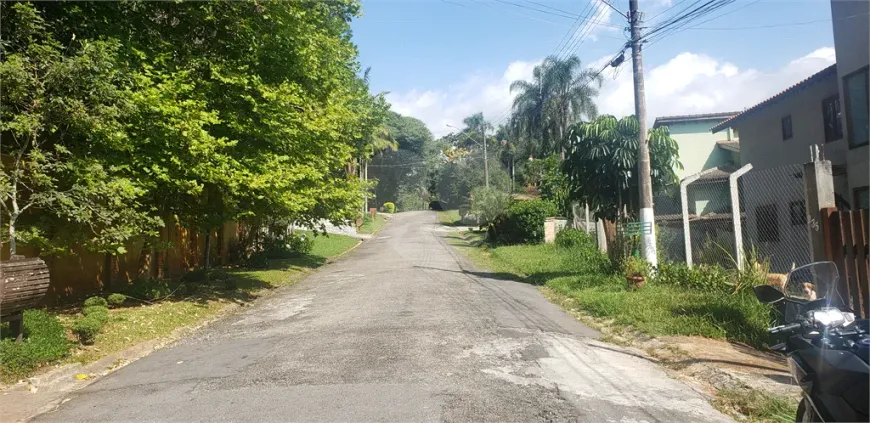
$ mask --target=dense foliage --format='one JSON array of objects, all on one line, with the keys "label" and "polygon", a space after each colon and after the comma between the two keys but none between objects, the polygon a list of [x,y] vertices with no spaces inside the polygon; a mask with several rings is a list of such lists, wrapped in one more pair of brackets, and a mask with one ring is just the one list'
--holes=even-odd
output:
[{"label": "dense foliage", "polygon": [[488,235],[489,239],[496,243],[508,245],[515,244],[529,244],[542,243],[544,236],[544,223],[546,218],[556,215],[557,209],[553,203],[543,200],[519,202],[512,205],[489,225]]},{"label": "dense foliage", "polygon": [[161,2],[1,3],[0,81],[4,89],[0,130],[4,165],[0,178],[4,223],[13,252],[15,241],[40,248],[43,254],[63,253],[78,245],[100,252],[123,253],[125,244],[137,236],[156,246],[160,228],[175,222],[199,232],[208,232],[233,219],[257,226],[279,218],[311,226],[321,219],[341,222],[359,215],[362,193],[358,163],[391,143],[382,132],[389,108],[382,95],[371,95],[356,61],[357,50],[350,40],[350,19],[359,14],[359,3],[353,0],[323,2]]},{"label": "dense foliage", "polygon": [[[620,119],[607,115],[590,122],[575,125],[570,128],[568,154],[562,168],[568,179],[571,200],[588,203],[597,218],[614,220],[624,205],[628,205],[629,210],[637,210],[638,182],[637,160],[639,126],[633,115]],[[650,129],[649,138],[652,182],[654,191],[660,191],[678,182],[674,169],[682,168],[678,158],[678,148],[676,142],[670,137],[667,127]]]},{"label": "dense foliage", "polygon": [[506,193],[494,188],[479,187],[472,190],[470,212],[481,219],[481,223],[487,225],[492,222],[508,208],[511,202],[510,196]]},{"label": "dense foliage", "polygon": [[567,147],[566,140],[569,126],[582,118],[593,119],[597,116],[597,108],[593,100],[597,96],[602,78],[592,70],[584,67],[576,55],[562,59],[550,56],[533,69],[532,81],[518,80],[511,83],[511,91],[517,94],[514,100],[510,126],[523,142],[525,156],[531,155],[543,157],[564,152]]}]

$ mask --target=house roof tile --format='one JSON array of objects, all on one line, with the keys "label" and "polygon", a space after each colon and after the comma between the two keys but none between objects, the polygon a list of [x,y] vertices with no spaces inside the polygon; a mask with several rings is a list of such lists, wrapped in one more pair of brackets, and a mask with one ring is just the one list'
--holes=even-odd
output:
[{"label": "house roof tile", "polygon": [[716,113],[697,114],[687,115],[664,116],[656,118],[653,127],[658,127],[670,123],[711,120],[727,119],[741,112],[718,112]]},{"label": "house roof tile", "polygon": [[800,92],[807,87],[836,75],[836,63],[826,68],[797,83],[767,99],[720,123],[712,127],[711,131],[715,133],[727,128],[731,127],[739,121],[765,107],[797,93]]}]

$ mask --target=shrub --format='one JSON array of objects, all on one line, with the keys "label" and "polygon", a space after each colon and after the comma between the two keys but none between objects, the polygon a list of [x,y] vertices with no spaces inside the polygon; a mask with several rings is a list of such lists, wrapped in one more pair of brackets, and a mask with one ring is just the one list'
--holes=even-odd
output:
[{"label": "shrub", "polygon": [[592,236],[580,230],[571,228],[566,228],[557,233],[555,241],[557,246],[564,248],[574,249],[575,248],[592,248],[597,249],[597,243]]},{"label": "shrub", "polygon": [[108,304],[115,308],[121,307],[126,300],[127,297],[125,295],[118,293],[113,293],[108,296],[107,299]]},{"label": "shrub", "polygon": [[658,284],[679,286],[685,288],[700,290],[706,290],[733,291],[734,285],[728,271],[718,266],[697,265],[691,268],[682,263],[668,263],[660,265],[653,281]]},{"label": "shrub", "polygon": [[288,243],[290,251],[299,255],[304,254],[309,254],[312,250],[314,245],[314,241],[313,237],[307,236],[304,234],[295,234],[288,237]]},{"label": "shrub", "polygon": [[163,279],[140,278],[133,281],[124,291],[127,296],[135,299],[151,301],[161,299],[169,296],[173,294],[178,285]]},{"label": "shrub", "polygon": [[635,256],[631,256],[622,261],[621,272],[626,276],[639,276],[648,277],[651,269],[649,263],[641,257]]},{"label": "shrub", "polygon": [[547,217],[554,216],[557,212],[555,205],[550,202],[542,200],[532,200],[534,201],[519,202],[510,206],[490,224],[488,235],[492,241],[503,244],[539,243],[543,241],[544,233],[544,222]]},{"label": "shrub", "polygon": [[107,300],[101,297],[94,296],[86,299],[83,304],[84,307],[97,306],[107,307],[109,305],[108,304]]},{"label": "shrub", "polygon": [[[273,238],[267,239],[264,243],[264,252],[267,259],[283,259],[295,257],[309,253],[313,248],[314,242],[312,238],[303,234],[294,234],[279,238]],[[368,219],[367,214],[363,219]]]},{"label": "shrub", "polygon": [[385,204],[384,202],[383,208],[386,213],[395,213],[396,207],[394,203],[390,202],[386,202]]},{"label": "shrub", "polygon": [[84,345],[89,345],[93,343],[97,335],[100,331],[105,322],[95,315],[89,315],[76,321],[72,329],[73,333],[77,336],[80,342]]},{"label": "shrub", "polygon": [[83,307],[82,312],[85,316],[96,313],[108,313],[108,308],[103,306],[96,305],[92,305],[92,306]]},{"label": "shrub", "polygon": [[25,376],[42,364],[60,359],[68,353],[71,346],[63,327],[56,318],[41,310],[26,310],[23,314],[23,342],[17,343],[10,339],[0,340],[0,372],[5,380],[9,381]]},{"label": "shrub", "polygon": [[472,191],[472,202],[470,212],[482,219],[482,224],[488,224],[492,222],[507,209],[510,204],[511,199],[508,194],[493,188],[478,187]]}]

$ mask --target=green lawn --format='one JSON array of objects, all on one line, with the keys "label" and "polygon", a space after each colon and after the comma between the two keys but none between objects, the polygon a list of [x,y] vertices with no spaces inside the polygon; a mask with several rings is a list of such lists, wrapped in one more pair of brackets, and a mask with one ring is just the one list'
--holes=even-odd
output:
[{"label": "green lawn", "polygon": [[735,294],[721,291],[688,289],[670,285],[658,285],[651,281],[642,289],[629,289],[624,278],[612,271],[605,256],[595,251],[561,248],[554,245],[527,245],[491,247],[477,246],[481,241],[481,235],[465,233],[451,234],[449,242],[474,262],[493,271],[498,276],[508,279],[517,279],[547,288],[550,293],[560,297],[558,302],[568,304],[596,317],[611,319],[618,324],[631,326],[650,335],[694,335],[742,342],[758,347],[767,347],[768,338],[766,330],[770,315],[768,307],[761,304],[748,291]]},{"label": "green lawn", "polygon": [[[225,269],[229,284],[211,285],[205,283],[196,286],[193,292],[179,290],[177,294],[164,300],[150,304],[128,300],[124,307],[111,310],[109,320],[97,336],[93,345],[75,347],[62,362],[72,362],[89,363],[111,354],[119,352],[144,341],[167,338],[175,331],[184,327],[194,326],[217,316],[230,305],[252,301],[272,289],[297,282],[330,259],[343,254],[359,243],[358,239],[341,235],[315,236],[312,252],[304,256],[290,259],[270,260],[267,269]],[[69,329],[81,316],[78,306],[50,311]],[[0,363],[0,377],[5,382],[14,382],[17,378],[28,375],[4,367]]]},{"label": "green lawn", "polygon": [[387,221],[386,217],[381,214],[376,214],[374,218],[366,217],[365,222],[359,229],[357,233],[364,234],[373,234],[380,230],[386,223]]},{"label": "green lawn", "polygon": [[442,224],[450,226],[455,226],[461,224],[461,217],[458,210],[453,210],[439,211],[438,214],[439,220]]}]

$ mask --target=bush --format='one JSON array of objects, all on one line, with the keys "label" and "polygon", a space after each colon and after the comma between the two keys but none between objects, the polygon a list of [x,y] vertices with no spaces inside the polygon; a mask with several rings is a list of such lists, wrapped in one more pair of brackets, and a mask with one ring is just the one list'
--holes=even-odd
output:
[{"label": "bush", "polygon": [[482,219],[482,224],[488,224],[492,222],[509,207],[511,200],[510,196],[506,193],[494,188],[489,188],[479,187],[472,190],[472,196],[471,213]]},{"label": "bush", "polygon": [[107,299],[108,304],[114,308],[121,307],[126,300],[127,297],[125,295],[118,293],[113,293],[108,296]]},{"label": "bush", "polygon": [[105,322],[96,315],[90,315],[80,319],[74,324],[72,331],[83,345],[89,345],[93,343]]},{"label": "bush", "polygon": [[306,234],[295,234],[288,237],[288,243],[290,251],[299,255],[308,254],[312,251],[314,244],[314,239],[310,236],[306,236]]},{"label": "bush", "polygon": [[558,211],[553,203],[542,200],[533,201],[519,202],[508,207],[506,211],[495,219],[489,227],[488,235],[491,240],[500,244],[517,244],[542,243],[544,235],[544,222],[547,217],[554,216]]},{"label": "bush", "polygon": [[174,293],[178,285],[163,279],[140,278],[133,281],[134,282],[123,291],[128,297],[140,300],[152,301],[168,297]]},{"label": "bush", "polygon": [[5,380],[9,381],[25,376],[42,364],[60,359],[68,353],[72,343],[67,338],[64,328],[56,318],[41,310],[26,310],[23,314],[23,329],[24,341],[16,344],[13,339],[5,339],[0,342],[0,372]]},{"label": "bush", "polygon": [[566,228],[557,233],[555,241],[557,246],[564,248],[574,249],[576,248],[593,249],[597,249],[597,241],[590,235],[581,230],[570,228]]},{"label": "bush", "polygon": [[623,275],[627,276],[641,276],[645,278],[649,276],[651,268],[650,264],[642,258],[637,256],[631,256],[623,260],[621,268]]},{"label": "bush", "polygon": [[281,238],[273,238],[267,239],[264,243],[264,252],[267,259],[283,259],[297,257],[309,253],[313,249],[314,241],[312,238],[303,234],[294,234]]},{"label": "bush", "polygon": [[680,263],[668,263],[660,265],[654,278],[654,282],[658,284],[679,286],[685,288],[699,290],[708,290],[733,291],[735,285],[732,281],[728,271],[718,266],[712,266],[700,265],[689,268],[686,264]]},{"label": "bush", "polygon": [[93,306],[87,306],[82,309],[82,313],[86,316],[97,313],[108,313],[108,308],[103,306],[95,305],[91,305]]},{"label": "bush", "polygon": [[390,202],[386,202],[385,204],[384,202],[383,208],[386,213],[395,213],[396,207],[394,203]]},{"label": "bush", "polygon": [[83,304],[84,307],[97,306],[107,307],[109,305],[108,304],[107,300],[101,297],[94,296],[86,299]]}]

